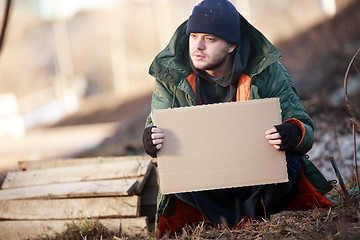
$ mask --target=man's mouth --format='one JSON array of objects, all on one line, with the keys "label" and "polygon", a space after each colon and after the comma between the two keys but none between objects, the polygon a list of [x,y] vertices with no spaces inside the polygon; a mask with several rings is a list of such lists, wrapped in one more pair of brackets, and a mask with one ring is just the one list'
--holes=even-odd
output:
[{"label": "man's mouth", "polygon": [[195,54],[193,55],[194,59],[199,61],[205,59],[205,55],[199,54]]}]

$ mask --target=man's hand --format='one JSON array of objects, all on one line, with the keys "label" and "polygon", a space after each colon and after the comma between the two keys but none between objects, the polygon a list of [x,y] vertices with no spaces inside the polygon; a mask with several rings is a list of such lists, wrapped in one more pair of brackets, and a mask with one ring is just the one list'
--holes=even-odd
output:
[{"label": "man's hand", "polygon": [[157,151],[158,150],[162,147],[162,143],[164,142],[164,138],[165,136],[162,130],[162,129],[155,127],[154,126],[151,130],[152,134],[151,135],[152,142],[156,147]]},{"label": "man's hand", "polygon": [[275,126],[267,131],[266,130],[265,137],[269,143],[273,145],[274,148],[281,151],[285,151],[294,150],[301,140],[302,134],[301,130],[295,125],[291,123],[283,123]]},{"label": "man's hand", "polygon": [[165,136],[162,130],[156,127],[152,126],[144,129],[142,140],[143,140],[143,145],[146,152],[148,154],[152,157],[155,158],[157,157],[157,153],[160,148],[162,147],[162,143],[164,142],[164,138]]},{"label": "man's hand", "polygon": [[265,138],[267,139],[270,144],[272,144],[275,149],[279,150],[282,143],[281,137],[276,128],[274,127],[265,132]]}]

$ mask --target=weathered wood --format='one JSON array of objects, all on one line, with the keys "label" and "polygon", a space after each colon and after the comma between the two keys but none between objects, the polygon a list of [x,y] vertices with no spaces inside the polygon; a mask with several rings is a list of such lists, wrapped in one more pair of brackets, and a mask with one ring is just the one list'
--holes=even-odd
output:
[{"label": "weathered wood", "polygon": [[153,165],[149,176],[147,179],[143,189],[139,194],[141,197],[141,205],[156,205],[158,191],[159,189],[157,181],[157,168]]},{"label": "weathered wood", "polygon": [[18,169],[23,171],[30,170],[35,170],[51,168],[64,167],[77,166],[93,164],[97,164],[115,162],[131,161],[135,161],[152,160],[151,157],[145,156],[123,156],[119,157],[107,157],[85,158],[81,158],[59,159],[54,159],[38,160],[18,161]]},{"label": "weathered wood", "polygon": [[[81,225],[82,221],[66,220],[48,220],[46,221],[0,221],[0,239],[24,239],[28,237],[38,237],[36,236],[47,234],[51,236],[55,233],[60,233],[66,230],[67,224],[75,223]],[[148,221],[146,217],[141,217],[137,218],[109,219],[99,219],[98,221],[110,230],[117,234],[122,233],[132,236],[139,235],[148,236]]]},{"label": "weathered wood", "polygon": [[133,218],[121,219],[120,226],[120,233],[125,233],[132,236],[139,235],[144,236],[148,236],[149,232],[148,231],[148,221],[147,217],[141,217],[137,218]]},{"label": "weathered wood", "polygon": [[16,188],[10,189],[0,190],[0,200],[18,199],[35,198],[62,198],[81,197],[104,196],[124,196],[128,195],[135,189],[137,181],[136,179],[121,179],[117,180],[89,181],[85,182],[65,183],[43,185],[39,186],[33,186],[21,188]]},{"label": "weathered wood", "polygon": [[137,196],[131,196],[127,197],[110,197],[88,198],[66,199],[44,199],[10,200],[4,200],[0,201],[0,219],[17,220],[26,220],[55,219],[72,219],[91,218],[95,217],[99,218],[110,217],[135,217],[139,216],[139,202],[140,198]]},{"label": "weathered wood", "polygon": [[151,170],[151,172],[147,180],[143,189],[139,195],[140,197],[140,214],[143,216],[147,216],[150,221],[152,221],[155,219],[157,200],[157,196],[159,188],[158,189],[157,176],[157,170],[155,166],[153,166]]},{"label": "weathered wood", "polygon": [[9,172],[6,177],[2,186],[2,189],[4,189],[40,185],[59,183],[72,182],[96,180],[114,179],[118,179],[135,177],[144,176],[148,173],[152,163],[150,159],[145,160],[129,161],[96,164],[92,164],[80,166],[63,167],[46,169],[26,171]]},{"label": "weathered wood", "polygon": [[158,185],[158,176],[157,167],[153,163],[150,174],[147,180],[146,179],[146,183],[145,186],[148,187],[158,187],[159,183]]},{"label": "weathered wood", "polygon": [[157,170],[155,166],[153,166],[151,170],[151,172],[147,180],[143,189],[139,195],[140,195],[140,214],[143,216],[147,216],[150,221],[152,221],[155,219],[157,200],[158,189],[157,176]]},{"label": "weathered wood", "polygon": [[137,177],[137,184],[135,190],[134,188],[134,193],[136,194],[140,194],[143,190],[145,185],[151,174],[152,173],[153,165],[152,161],[151,160],[147,168],[145,174],[140,177]]}]

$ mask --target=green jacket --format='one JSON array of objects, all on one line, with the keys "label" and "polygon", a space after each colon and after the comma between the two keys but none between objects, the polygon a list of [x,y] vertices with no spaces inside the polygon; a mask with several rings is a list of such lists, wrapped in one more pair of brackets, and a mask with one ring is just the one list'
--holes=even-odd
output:
[{"label": "green jacket", "polygon": [[[285,121],[291,118],[295,118],[301,122],[305,130],[303,133],[303,139],[295,150],[299,153],[303,155],[311,149],[313,141],[313,126],[312,121],[305,111],[300,101],[293,82],[285,69],[279,61],[281,54],[264,36],[241,16],[241,31],[249,36],[252,43],[252,49],[248,63],[245,72],[251,79],[250,86],[250,99],[255,99],[276,97],[280,98],[280,105],[282,112],[282,120]],[[156,79],[152,98],[151,109],[164,109],[196,105],[195,94],[190,84],[186,79],[192,72],[189,60],[188,37],[185,32],[186,30],[187,22],[185,22],[177,29],[166,48],[159,53],[155,58],[150,67],[149,73]],[[156,219],[164,213],[169,201],[169,197],[159,193],[158,200],[158,209]],[[324,193],[330,190],[327,181],[322,181],[322,187]],[[153,125],[150,114],[146,122],[146,127]],[[319,173],[315,173],[315,181],[323,176]]]},{"label": "green jacket", "polygon": [[[251,52],[250,58],[245,71],[246,74],[251,77],[250,90],[250,99],[279,97],[283,121],[291,118],[295,118],[301,121],[306,130],[303,140],[296,150],[303,155],[311,149],[313,141],[313,123],[301,104],[294,85],[290,77],[285,69],[278,60],[281,58],[281,53],[257,30],[253,27],[243,18],[241,18],[242,31],[246,33],[250,38],[255,50]],[[187,22],[184,22],[176,31],[166,48],[157,55],[150,67],[149,73],[156,78],[151,106],[152,110],[157,109],[163,109],[188,106],[196,105],[195,93],[186,78],[192,73],[191,67],[189,63],[188,46],[188,37],[185,32]],[[146,122],[146,126],[150,126],[153,124],[150,115]]]}]

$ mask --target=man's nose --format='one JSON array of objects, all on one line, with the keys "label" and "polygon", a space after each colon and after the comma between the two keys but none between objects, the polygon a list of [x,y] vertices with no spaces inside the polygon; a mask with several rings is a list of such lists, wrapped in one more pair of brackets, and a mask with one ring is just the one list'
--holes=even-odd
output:
[{"label": "man's nose", "polygon": [[205,43],[203,38],[199,37],[200,38],[196,39],[195,45],[196,49],[198,49],[203,50],[205,48],[205,44],[203,43]]}]

